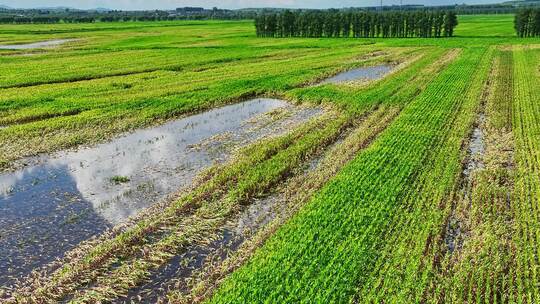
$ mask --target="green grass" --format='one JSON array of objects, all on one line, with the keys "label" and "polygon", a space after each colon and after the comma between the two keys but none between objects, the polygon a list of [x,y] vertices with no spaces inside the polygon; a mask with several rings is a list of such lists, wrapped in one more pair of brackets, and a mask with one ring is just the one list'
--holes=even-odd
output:
[{"label": "green grass", "polygon": [[[29,51],[0,51],[0,127],[0,166],[5,167],[26,156],[107,140],[120,133],[255,96],[283,97],[294,102],[328,105],[337,111],[335,116],[306,124],[284,136],[246,147],[232,163],[206,171],[196,189],[167,206],[163,213],[149,215],[115,237],[102,239],[59,269],[30,284],[39,289],[31,295],[45,301],[58,300],[75,293],[75,302],[109,301],[146,278],[150,272],[191,243],[212,236],[229,217],[260,195],[267,195],[341,135],[345,127],[381,108],[401,113],[360,146],[338,175],[325,177],[324,187],[266,241],[250,260],[226,278],[207,300],[212,303],[253,302],[281,303],[334,302],[490,302],[494,299],[531,302],[539,301],[537,248],[539,181],[538,115],[539,39],[522,39],[514,36],[512,15],[460,16],[455,37],[443,39],[257,39],[251,21],[226,22],[218,21],[97,24],[9,25],[0,27],[0,43],[25,42],[59,38],[81,39],[59,49]],[[462,170],[467,158],[467,143],[476,118],[484,108],[487,116],[488,153],[484,160],[490,167],[474,174],[471,202],[460,200],[464,180]],[[398,70],[379,81],[358,85],[310,85],[343,69],[389,62],[401,64]],[[463,248],[451,255],[445,245],[446,226],[451,217],[460,217],[466,230]],[[507,150],[515,150],[515,175],[495,157],[510,157]],[[505,193],[513,193],[510,208],[505,208]],[[499,218],[500,213],[513,219],[512,226]],[[85,289],[86,280],[92,281],[96,289]],[[120,183],[130,181],[116,176],[110,181]],[[496,291],[509,288],[511,295]],[[511,132],[515,140],[504,140]]]}]

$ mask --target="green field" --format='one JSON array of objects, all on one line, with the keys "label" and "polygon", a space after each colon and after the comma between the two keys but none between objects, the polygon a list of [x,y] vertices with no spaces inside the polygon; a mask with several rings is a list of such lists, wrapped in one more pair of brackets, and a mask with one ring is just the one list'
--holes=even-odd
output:
[{"label": "green field", "polygon": [[[78,246],[58,264],[23,280],[14,290],[0,289],[0,299],[10,303],[44,303],[62,301],[77,303],[118,302],[172,259],[196,244],[209,244],[232,219],[259,199],[280,193],[288,211],[273,219],[223,259],[204,266],[187,281],[158,296],[164,301],[187,303],[540,303],[540,105],[540,39],[515,37],[512,15],[461,16],[453,38],[360,39],[256,38],[252,21],[148,22],[40,25],[0,25],[0,45],[59,39],[77,39],[56,49],[0,51],[0,170],[11,172],[18,169],[23,158],[104,142],[128,132],[255,97],[281,98],[296,104],[325,108],[325,113],[281,136],[268,138],[239,150],[232,160],[203,172],[193,187],[170,200],[160,211],[144,213],[136,222]],[[312,85],[343,70],[392,63],[396,70],[379,80],[352,84]],[[471,152],[476,132],[483,133],[481,153]],[[317,168],[305,174],[304,169],[313,159],[321,159]]]}]

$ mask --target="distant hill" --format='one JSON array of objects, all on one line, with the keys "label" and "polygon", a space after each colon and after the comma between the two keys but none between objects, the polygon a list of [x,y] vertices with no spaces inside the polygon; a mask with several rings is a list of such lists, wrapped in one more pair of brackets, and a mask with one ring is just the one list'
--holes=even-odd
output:
[{"label": "distant hill", "polygon": [[540,6],[540,0],[515,0],[511,1],[507,1],[502,3],[502,4],[506,4],[516,6]]},{"label": "distant hill", "polygon": [[[112,11],[112,10],[108,8],[100,7],[92,9],[85,10],[72,7],[64,6],[59,6],[49,7],[43,6],[45,7],[35,7],[30,9],[34,9],[37,10],[58,11],[67,11],[65,10],[74,11],[83,11],[102,12],[107,12]],[[14,8],[4,5],[0,5],[0,9],[9,10],[13,10]]]},{"label": "distant hill", "polygon": [[111,9],[107,8],[97,7],[99,8],[91,9],[90,9],[91,11],[102,12],[107,12],[112,11]]},{"label": "distant hill", "polygon": [[54,7],[36,7],[32,9],[36,9],[41,10],[58,11],[63,11],[67,10],[74,11],[80,11],[80,9],[72,8],[74,7],[61,6],[58,6]]}]

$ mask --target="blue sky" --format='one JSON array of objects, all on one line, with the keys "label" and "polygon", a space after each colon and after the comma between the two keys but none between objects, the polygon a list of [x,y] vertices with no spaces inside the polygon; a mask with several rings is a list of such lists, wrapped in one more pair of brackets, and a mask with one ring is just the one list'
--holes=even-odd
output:
[{"label": "blue sky", "polygon": [[[349,7],[354,6],[369,6],[378,5],[379,0],[337,0],[333,1],[323,0],[198,0],[154,0],[150,1],[146,0],[116,0],[112,1],[98,0],[73,0],[69,1],[63,0],[0,0],[0,5],[6,5],[12,7],[23,8],[53,6],[66,6],[86,9],[89,8],[104,7],[114,9],[170,9],[183,6],[201,6],[209,8],[215,6],[222,8],[268,7],[309,8]],[[403,0],[403,4],[415,4],[438,5],[460,3],[465,3],[474,4],[500,2],[496,0],[462,0],[458,1],[448,0]],[[386,4],[399,4],[399,0],[382,0]]]}]

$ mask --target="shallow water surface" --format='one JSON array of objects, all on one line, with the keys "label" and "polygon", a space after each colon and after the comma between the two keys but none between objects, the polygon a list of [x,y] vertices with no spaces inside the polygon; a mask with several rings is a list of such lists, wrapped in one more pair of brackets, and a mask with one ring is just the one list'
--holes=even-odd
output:
[{"label": "shallow water surface", "polygon": [[54,47],[70,42],[76,41],[76,39],[58,39],[54,40],[51,40],[31,43],[23,44],[4,45],[0,45],[0,50],[25,50],[32,49],[47,48]]},{"label": "shallow water surface", "polygon": [[64,152],[29,160],[33,165],[15,172],[0,174],[0,286],[5,284],[37,267],[53,260],[82,241],[96,235],[136,214],[145,208],[188,185],[200,171],[214,164],[227,160],[236,148],[255,141],[263,137],[283,133],[291,127],[321,113],[319,109],[294,107],[281,100],[271,99],[256,99],[219,108],[171,122],[158,127],[140,130],[107,143],[74,151]]},{"label": "shallow water surface", "polygon": [[365,80],[375,80],[380,79],[393,70],[395,66],[389,65],[378,65],[376,66],[363,67],[354,69],[344,72],[340,73],[321,82],[321,84],[338,84],[352,81]]},{"label": "shallow water surface", "polygon": [[[147,302],[158,303],[160,299],[165,298],[170,291],[189,293],[189,282],[200,271],[211,264],[219,264],[237,251],[244,243],[269,224],[273,220],[286,214],[288,206],[286,193],[278,191],[265,197],[253,199],[251,203],[242,210],[239,215],[233,218],[221,229],[216,238],[206,245],[194,245],[190,246],[151,274],[144,284],[130,289],[127,295],[114,302],[123,304],[138,303],[142,298]],[[302,174],[306,175],[318,168],[327,153],[321,153],[306,164]],[[335,147],[341,144],[349,132],[345,131],[326,151],[331,151]]]},{"label": "shallow water surface", "polygon": [[[476,124],[471,135],[467,152],[467,161],[463,168],[463,178],[462,185],[463,199],[472,204],[472,196],[473,178],[472,174],[476,171],[484,169],[485,166],[483,160],[485,152],[485,146],[483,126],[486,118],[484,113],[480,113],[477,118]],[[449,253],[453,254],[455,250],[460,250],[463,245],[463,224],[456,215],[456,211],[454,206],[446,227],[445,242]]]},{"label": "shallow water surface", "polygon": [[484,132],[481,126],[485,120],[485,115],[483,113],[479,115],[477,124],[474,128],[470,139],[470,143],[468,151],[469,156],[469,160],[466,167],[464,171],[464,176],[470,176],[472,171],[485,168],[481,159],[485,152],[484,136]]},{"label": "shallow water surface", "polygon": [[277,193],[261,199],[255,199],[252,205],[248,206],[238,217],[233,219],[221,230],[216,239],[205,245],[192,245],[184,252],[174,257],[165,265],[161,267],[153,273],[144,284],[130,289],[127,296],[121,298],[116,302],[125,304],[138,302],[137,299],[143,299],[148,302],[156,303],[171,290],[186,292],[188,291],[186,283],[195,273],[212,262],[222,262],[231,254],[237,251],[244,242],[282,213],[287,206],[282,200],[283,198]]}]

